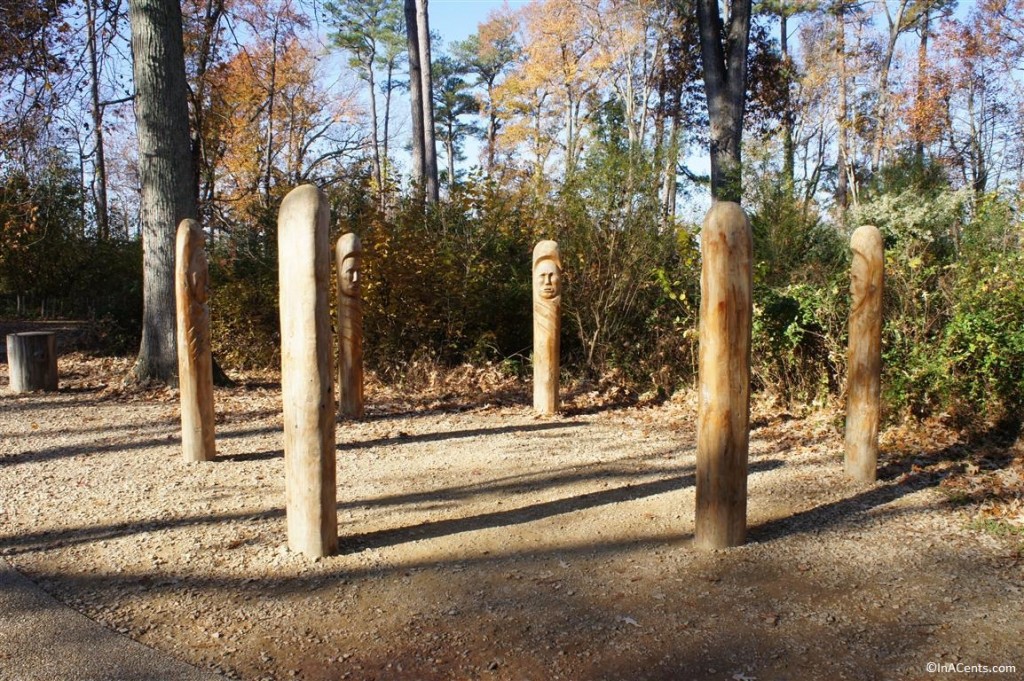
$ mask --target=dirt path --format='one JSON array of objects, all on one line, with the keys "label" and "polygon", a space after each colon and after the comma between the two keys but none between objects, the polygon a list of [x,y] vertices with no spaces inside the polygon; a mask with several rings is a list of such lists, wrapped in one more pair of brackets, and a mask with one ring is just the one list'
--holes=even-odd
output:
[{"label": "dirt path", "polygon": [[[464,384],[478,398],[454,408],[450,394],[405,401],[370,391],[368,420],[338,425],[338,507],[342,555],[314,562],[286,552],[279,392],[273,383],[217,391],[219,462],[189,466],[180,462],[176,396],[169,391],[125,394],[110,390],[128,364],[78,358],[63,364],[61,393],[16,397],[0,387],[0,554],[62,601],[139,641],[188,661],[241,679],[759,679],[1020,678],[1024,667],[1024,574],[1019,539],[970,530],[972,507],[954,507],[936,485],[965,454],[958,445],[940,441],[918,449],[890,438],[886,449],[901,452],[877,485],[856,488],[842,480],[841,440],[829,415],[759,417],[752,432],[748,545],[725,552],[693,550],[694,405],[684,400],[646,407],[580,409],[593,403],[581,395],[567,416],[537,419],[514,392],[494,395]],[[928,662],[1016,666],[1016,674],[929,674]]]}]

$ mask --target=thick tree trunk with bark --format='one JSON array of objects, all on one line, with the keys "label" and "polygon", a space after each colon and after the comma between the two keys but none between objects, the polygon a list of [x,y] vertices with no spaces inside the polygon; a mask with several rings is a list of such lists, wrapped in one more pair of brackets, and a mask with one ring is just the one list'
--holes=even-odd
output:
[{"label": "thick tree trunk with bark", "polygon": [[404,7],[408,55],[409,89],[410,93],[412,138],[411,146],[412,180],[416,192],[422,194],[425,190],[426,181],[424,161],[424,133],[422,112],[423,108],[423,98],[420,60],[419,33],[417,27],[417,9],[415,0],[405,0]]},{"label": "thick tree trunk with bark", "polygon": [[751,0],[730,0],[727,35],[723,35],[723,24],[719,10],[718,0],[697,0],[696,4],[706,93],[708,102],[711,136],[710,152],[711,168],[711,190],[713,199],[740,202],[742,194],[742,163],[741,159],[742,129],[746,98],[747,56],[751,18]]},{"label": "thick tree trunk with bark", "polygon": [[428,0],[416,0],[417,11],[416,15],[420,56],[420,72],[422,87],[422,109],[424,136],[423,140],[424,148],[423,152],[424,164],[426,200],[430,203],[437,203],[439,199],[439,191],[438,170],[434,121],[431,47],[428,10]]},{"label": "thick tree trunk with bark", "polygon": [[427,0],[406,0],[404,5],[409,63],[409,79],[412,126],[412,164],[413,182],[416,193],[429,203],[437,203],[439,196],[438,173],[433,108],[430,41]]},{"label": "thick tree trunk with bark", "polygon": [[174,251],[177,225],[184,219],[197,217],[189,126],[180,5],[177,0],[130,0],[130,15],[136,96],[135,101],[140,170],[144,281],[142,342],[134,374],[139,381],[156,380],[176,384],[177,369],[174,270]]}]

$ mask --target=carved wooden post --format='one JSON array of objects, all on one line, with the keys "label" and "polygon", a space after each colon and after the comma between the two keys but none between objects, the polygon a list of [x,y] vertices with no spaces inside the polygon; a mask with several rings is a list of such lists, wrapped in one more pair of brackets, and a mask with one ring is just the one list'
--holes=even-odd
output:
[{"label": "carved wooden post", "polygon": [[852,234],[851,243],[853,258],[851,268],[851,309],[849,319],[849,329],[845,473],[859,482],[874,482],[877,474],[878,440],[880,408],[882,304],[884,284],[884,260],[882,235],[875,226],[861,226]]},{"label": "carved wooden post", "polygon": [[337,548],[336,472],[335,467],[335,409],[333,391],[332,347],[329,311],[330,250],[328,236],[329,208],[326,197],[313,185],[303,185],[291,191],[282,202],[279,215],[278,231],[283,414],[286,481],[286,508],[289,549],[314,557],[330,556]]},{"label": "carved wooden post", "polygon": [[533,300],[533,323],[534,409],[541,414],[555,414],[559,408],[560,333],[561,321],[561,264],[558,244],[549,239],[537,243],[533,252],[532,280]]},{"label": "carved wooden post", "polygon": [[176,240],[176,287],[177,343],[182,432],[182,452],[185,460],[191,462],[212,461],[215,456],[215,431],[210,326],[208,265],[204,247],[204,236],[197,220],[187,219],[179,223]]},{"label": "carved wooden post", "polygon": [[363,333],[360,288],[360,271],[362,251],[360,238],[353,233],[346,233],[337,240],[336,247],[338,335],[338,416],[344,418],[361,418],[364,412],[363,392],[362,337]]},{"label": "carved wooden post", "polygon": [[752,298],[752,237],[749,223],[738,203],[716,202],[706,215],[700,237],[702,256],[699,355],[699,399],[697,449],[695,542],[701,548],[722,548],[744,544],[746,529],[746,512]]},{"label": "carved wooden post", "polygon": [[56,343],[56,335],[52,332],[23,332],[7,335],[6,340],[10,391],[17,393],[30,392],[39,390],[46,391],[56,391],[58,387],[58,377]]}]

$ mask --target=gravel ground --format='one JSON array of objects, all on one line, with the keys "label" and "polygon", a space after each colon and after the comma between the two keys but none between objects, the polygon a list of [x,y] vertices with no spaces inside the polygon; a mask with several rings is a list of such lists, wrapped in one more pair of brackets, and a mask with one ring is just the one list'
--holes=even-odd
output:
[{"label": "gravel ground", "polygon": [[[430,389],[411,398],[370,385],[367,419],[337,426],[340,555],[316,561],[286,551],[280,391],[271,378],[217,391],[218,462],[189,466],[180,458],[177,395],[169,390],[129,391],[117,387],[127,361],[69,356],[61,359],[61,392],[23,396],[6,391],[6,365],[0,372],[0,555],[60,600],[115,630],[199,666],[241,679],[624,679],[794,679],[1021,678],[1024,673],[1024,564],[1019,536],[1001,537],[972,528],[971,508],[952,505],[938,485],[958,449],[941,439],[918,446],[887,434],[882,481],[857,487],[842,478],[842,442],[833,413],[756,412],[750,454],[748,545],[706,553],[692,547],[695,416],[692,395],[653,405],[618,406],[605,395],[580,391],[569,400],[566,414],[546,419],[533,416],[521,387],[481,382],[466,372],[457,395]],[[1016,665],[1016,674],[929,673],[928,664]]]}]

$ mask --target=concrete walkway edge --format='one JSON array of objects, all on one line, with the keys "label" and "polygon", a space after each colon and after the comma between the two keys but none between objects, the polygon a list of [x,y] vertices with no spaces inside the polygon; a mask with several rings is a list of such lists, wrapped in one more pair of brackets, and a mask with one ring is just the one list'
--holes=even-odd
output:
[{"label": "concrete walkway edge", "polygon": [[0,681],[223,681],[224,677],[191,666],[115,632],[59,602],[0,558]]}]

